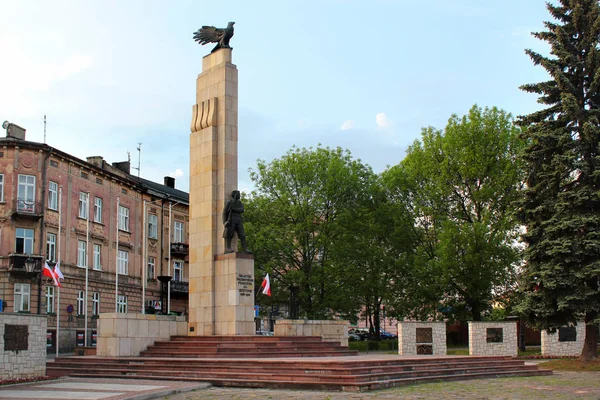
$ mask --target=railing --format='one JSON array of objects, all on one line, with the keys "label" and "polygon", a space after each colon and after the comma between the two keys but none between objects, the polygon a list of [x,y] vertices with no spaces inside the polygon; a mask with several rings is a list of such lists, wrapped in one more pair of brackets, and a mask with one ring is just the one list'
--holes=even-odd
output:
[{"label": "railing", "polygon": [[184,281],[170,281],[170,290],[172,294],[175,293],[180,293],[185,294],[189,293],[189,283]]},{"label": "railing", "polygon": [[36,255],[20,254],[9,254],[9,271],[13,272],[31,274],[41,273],[42,266],[43,256]]},{"label": "railing", "polygon": [[42,209],[41,202],[37,202],[28,199],[18,198],[14,200],[14,209],[17,214],[26,215],[40,216],[42,213]]},{"label": "railing", "polygon": [[171,248],[171,254],[184,255],[184,256],[189,254],[189,245],[186,243],[171,243],[170,250]]}]

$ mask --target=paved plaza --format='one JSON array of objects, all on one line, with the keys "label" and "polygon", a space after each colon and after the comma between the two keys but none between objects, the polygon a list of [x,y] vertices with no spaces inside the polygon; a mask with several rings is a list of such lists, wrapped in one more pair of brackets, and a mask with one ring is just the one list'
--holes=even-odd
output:
[{"label": "paved plaza", "polygon": [[124,379],[105,379],[95,378],[85,379],[69,378],[0,387],[0,399],[11,399],[15,400],[30,399],[44,400],[50,399],[133,400],[158,399],[165,400],[267,399],[280,400],[321,400],[364,399],[373,400],[396,399],[449,399],[453,400],[476,399],[500,400],[505,399],[600,399],[600,372],[555,372],[552,376],[488,379],[436,383],[408,386],[377,391],[360,393],[294,390],[258,389],[212,387],[208,384],[194,382]]}]

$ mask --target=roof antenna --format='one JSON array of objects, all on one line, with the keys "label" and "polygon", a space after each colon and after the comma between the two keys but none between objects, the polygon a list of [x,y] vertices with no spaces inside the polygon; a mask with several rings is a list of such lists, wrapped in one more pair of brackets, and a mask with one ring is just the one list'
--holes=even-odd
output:
[{"label": "roof antenna", "polygon": [[46,144],[46,115],[44,115],[44,144]]},{"label": "roof antenna", "polygon": [[141,161],[141,150],[142,142],[138,142],[138,148],[137,146],[138,156],[138,167],[133,167],[131,168],[137,170],[138,174],[138,178],[140,177]]}]

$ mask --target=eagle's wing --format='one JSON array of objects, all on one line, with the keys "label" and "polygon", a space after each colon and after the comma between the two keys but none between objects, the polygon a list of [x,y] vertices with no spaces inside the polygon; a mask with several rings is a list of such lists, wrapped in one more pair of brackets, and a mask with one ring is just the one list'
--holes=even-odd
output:
[{"label": "eagle's wing", "polygon": [[202,28],[195,32],[193,39],[202,45],[213,42],[218,42],[223,37],[224,33],[224,29],[216,28],[213,26],[202,26]]}]

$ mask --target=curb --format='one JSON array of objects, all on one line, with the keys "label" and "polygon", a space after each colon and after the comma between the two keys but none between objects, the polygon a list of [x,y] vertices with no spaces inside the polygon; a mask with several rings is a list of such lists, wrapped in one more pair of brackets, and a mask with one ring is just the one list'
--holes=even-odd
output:
[{"label": "curb", "polygon": [[148,400],[160,398],[176,394],[190,392],[202,389],[207,389],[213,386],[209,383],[204,383],[196,386],[176,389],[171,389],[165,390],[158,392],[135,395],[131,397],[127,397],[126,400]]}]

